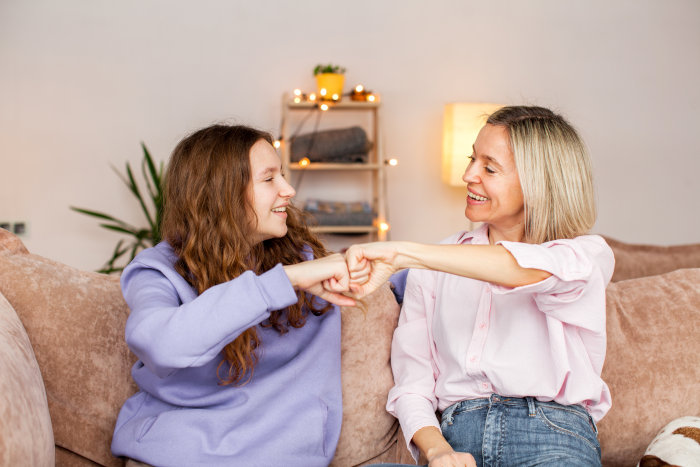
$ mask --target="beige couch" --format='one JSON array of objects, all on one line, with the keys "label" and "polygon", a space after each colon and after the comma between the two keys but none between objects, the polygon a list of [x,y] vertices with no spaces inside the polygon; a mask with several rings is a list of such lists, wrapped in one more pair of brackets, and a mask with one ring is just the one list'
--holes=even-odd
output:
[{"label": "beige couch", "polygon": [[[81,271],[28,252],[18,238],[0,228],[0,466],[96,465],[121,466],[124,460],[111,456],[109,449],[112,431],[120,405],[136,389],[130,377],[130,368],[134,360],[123,340],[123,328],[129,312],[120,294],[117,277]],[[608,289],[608,355],[603,374],[613,393],[613,408],[599,425],[604,465],[635,465],[657,430],[678,416],[700,414],[700,347],[698,323],[700,316],[700,268],[700,245],[661,247],[630,245],[609,239],[618,260],[614,280]],[[390,340],[399,310],[387,285],[371,297],[366,315],[356,309],[344,309],[342,339],[344,414],[341,437],[333,465],[348,466],[384,461],[412,463],[396,421],[384,411],[386,394],[392,382],[389,360]]]}]

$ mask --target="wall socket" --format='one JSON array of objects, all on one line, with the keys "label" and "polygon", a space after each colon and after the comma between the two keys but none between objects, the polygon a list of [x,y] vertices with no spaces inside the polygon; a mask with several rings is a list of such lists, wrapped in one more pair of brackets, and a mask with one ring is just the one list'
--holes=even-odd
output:
[{"label": "wall socket", "polygon": [[7,230],[14,234],[18,236],[22,236],[26,237],[28,234],[28,223],[25,221],[8,222],[2,221],[0,223],[0,228]]}]

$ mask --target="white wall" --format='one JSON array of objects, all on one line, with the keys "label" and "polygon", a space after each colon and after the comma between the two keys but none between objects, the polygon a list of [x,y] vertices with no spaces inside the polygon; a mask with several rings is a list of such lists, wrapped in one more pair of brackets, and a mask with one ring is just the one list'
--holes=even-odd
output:
[{"label": "white wall", "polygon": [[118,237],[99,228],[93,220],[68,210],[69,204],[98,209],[138,221],[138,208],[109,167],[140,162],[139,142],[144,140],[158,160],[165,160],[178,140],[190,131],[218,120],[251,124],[278,133],[281,94],[296,87],[311,90],[314,86],[311,70],[320,61],[346,65],[348,84],[360,82],[383,95],[385,153],[401,161],[387,176],[392,238],[433,242],[463,227],[464,190],[442,185],[439,168],[443,103],[454,101],[485,101],[538,104],[563,112],[580,131],[591,149],[597,180],[600,213],[596,231],[632,242],[674,244],[700,241],[698,208],[700,161],[700,3],[695,0],[562,0],[498,1],[466,0],[333,2],[321,0],[274,1],[96,0],[1,0],[0,9],[0,221],[28,220],[30,231],[24,242],[33,252],[85,269],[97,269],[109,255]]}]

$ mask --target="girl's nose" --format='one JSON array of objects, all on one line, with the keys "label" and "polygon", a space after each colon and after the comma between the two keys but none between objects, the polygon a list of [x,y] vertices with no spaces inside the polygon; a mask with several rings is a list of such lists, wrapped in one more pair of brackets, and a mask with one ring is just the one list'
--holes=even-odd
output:
[{"label": "girl's nose", "polygon": [[294,188],[285,180],[287,179],[283,179],[282,186],[280,192],[280,196],[286,198],[291,198],[295,196],[296,192]]}]

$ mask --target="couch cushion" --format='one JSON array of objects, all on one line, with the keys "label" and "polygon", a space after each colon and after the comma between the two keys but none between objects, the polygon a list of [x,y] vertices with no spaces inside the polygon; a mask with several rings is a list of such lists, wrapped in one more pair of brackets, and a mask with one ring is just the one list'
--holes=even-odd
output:
[{"label": "couch cushion", "polygon": [[669,246],[647,245],[625,243],[609,237],[604,237],[614,253],[616,263],[612,278],[612,282],[641,277],[661,274],[683,268],[700,268],[700,243],[696,244]]},{"label": "couch cushion", "polygon": [[393,377],[390,364],[391,341],[398,319],[399,307],[387,283],[365,299],[364,311],[358,307],[343,307],[342,312],[342,345],[341,349],[343,400],[343,420],[340,438],[332,466],[344,467],[379,462],[413,462],[406,447],[396,419],[385,410],[388,393],[393,385]]},{"label": "couch cushion", "polygon": [[28,337],[23,326],[9,302],[0,292],[0,466],[53,466],[55,461],[53,432],[42,377]]},{"label": "couch cushion", "polygon": [[603,464],[610,466],[635,465],[658,431],[671,420],[687,414],[700,414],[700,309],[700,269],[682,269],[665,274],[628,280],[610,284],[607,290],[607,334],[608,349],[602,375],[612,392],[612,408],[599,424]]},{"label": "couch cushion", "polygon": [[122,404],[137,389],[130,376],[130,369],[135,359],[126,345],[123,335],[128,309],[122,297],[117,277],[81,271],[27,252],[18,239],[7,231],[0,229],[0,290],[15,309],[27,332],[43,375],[56,445],[102,465],[123,465],[123,461],[111,456],[110,445],[117,414]]}]

